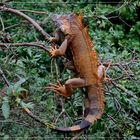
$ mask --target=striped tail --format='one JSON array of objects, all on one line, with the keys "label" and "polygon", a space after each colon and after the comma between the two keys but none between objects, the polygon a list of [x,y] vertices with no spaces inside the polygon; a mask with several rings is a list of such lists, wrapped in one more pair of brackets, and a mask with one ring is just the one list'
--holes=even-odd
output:
[{"label": "striped tail", "polygon": [[87,87],[88,98],[87,96],[86,101],[86,106],[85,110],[86,114],[87,114],[85,118],[79,125],[75,125],[71,127],[61,128],[55,128],[56,131],[61,132],[77,132],[89,127],[91,125],[98,119],[100,119],[103,113],[104,107],[104,98],[102,90],[97,85],[95,86],[91,86]]}]

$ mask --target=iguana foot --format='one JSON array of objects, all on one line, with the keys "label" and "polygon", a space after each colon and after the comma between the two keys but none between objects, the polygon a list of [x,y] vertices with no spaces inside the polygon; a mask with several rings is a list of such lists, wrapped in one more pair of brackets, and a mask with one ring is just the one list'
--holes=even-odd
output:
[{"label": "iguana foot", "polygon": [[46,88],[56,93],[57,94],[61,95],[65,97],[68,97],[70,95],[68,94],[67,93],[65,86],[66,85],[63,85],[59,82],[56,83],[58,84],[54,84],[50,83],[48,87]]},{"label": "iguana foot", "polygon": [[105,77],[103,81],[105,83],[109,83],[110,84],[111,83],[111,79],[109,77]]}]

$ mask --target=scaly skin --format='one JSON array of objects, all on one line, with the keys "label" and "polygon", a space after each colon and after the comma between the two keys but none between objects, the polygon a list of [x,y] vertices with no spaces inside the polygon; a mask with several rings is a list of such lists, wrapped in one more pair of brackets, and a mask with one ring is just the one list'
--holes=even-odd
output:
[{"label": "scaly skin", "polygon": [[[71,15],[57,16],[53,17],[53,19],[57,27],[57,31],[55,37],[56,38],[51,38],[50,41],[54,41],[56,42],[61,40],[61,46],[57,49],[56,47],[51,49],[50,53],[52,57],[55,57],[62,56],[68,53],[68,51],[71,51],[72,56],[71,61],[73,62],[75,71],[80,76],[77,78],[68,79],[64,85],[62,85],[59,83],[56,85],[52,84],[47,88],[52,91],[65,97],[71,96],[75,88],[83,88],[83,86],[86,90],[86,101],[85,118],[79,125],[75,125],[71,127],[65,128],[55,128],[55,130],[63,132],[72,132],[79,131],[88,127],[92,124],[98,119],[102,116],[104,108],[104,99],[102,91],[100,85],[100,81],[104,75],[104,67],[100,66],[98,70],[98,61],[96,55],[96,51],[94,50],[92,42],[88,34],[88,33],[87,29],[83,26],[82,20],[82,16],[78,16],[74,14],[69,14]],[[62,33],[64,37],[62,40],[61,35]]]}]

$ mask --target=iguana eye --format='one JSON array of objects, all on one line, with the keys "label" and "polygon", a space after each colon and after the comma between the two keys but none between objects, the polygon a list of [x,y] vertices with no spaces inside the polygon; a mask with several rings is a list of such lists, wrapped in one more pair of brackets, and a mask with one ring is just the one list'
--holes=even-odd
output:
[{"label": "iguana eye", "polygon": [[55,22],[54,25],[56,27],[60,27],[60,24],[57,22]]},{"label": "iguana eye", "polygon": [[64,33],[65,33],[65,29],[63,24],[62,26],[60,26],[61,31]]}]

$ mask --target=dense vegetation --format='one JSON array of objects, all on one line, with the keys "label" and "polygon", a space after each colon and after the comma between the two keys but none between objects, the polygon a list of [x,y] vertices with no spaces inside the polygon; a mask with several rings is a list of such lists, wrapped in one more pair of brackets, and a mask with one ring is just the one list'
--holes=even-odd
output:
[{"label": "dense vegetation", "polygon": [[[53,36],[54,27],[50,17],[54,14],[64,14],[74,12],[83,14],[85,23],[89,28],[89,32],[94,42],[94,46],[97,50],[100,61],[104,64],[112,60],[112,64],[107,73],[110,78],[111,82],[104,85],[105,107],[104,116],[93,125],[85,132],[80,135],[80,139],[99,139],[103,138],[110,139],[138,139],[140,136],[140,122],[139,118],[140,110],[140,68],[140,19],[140,4],[139,0],[126,0],[118,1],[97,0],[93,2],[92,0],[79,0],[75,2],[74,0],[59,0],[59,2],[54,0],[39,0],[30,0],[30,3],[28,0],[20,1],[13,0],[6,2],[6,6],[20,10],[38,22],[46,32]],[[13,43],[32,43],[39,43],[48,48],[49,44],[41,34],[30,24],[22,18],[14,14],[8,12],[4,12],[1,8],[0,15],[0,137],[4,139],[14,138],[15,139],[45,139],[49,138],[56,139],[71,139],[75,134],[58,134],[52,131],[48,128],[44,128],[41,124],[35,121],[22,111],[22,107],[29,107],[33,112],[35,114],[48,123],[60,126],[69,126],[81,121],[83,114],[83,104],[84,96],[82,95],[80,90],[76,90],[73,96],[66,100],[59,96],[56,96],[53,92],[47,91],[45,87],[50,83],[55,83],[59,79],[63,83],[72,75],[70,71],[65,70],[61,58],[55,59],[51,59],[49,53],[41,49],[37,45],[29,46],[26,45],[22,46],[14,46]],[[41,11],[45,13],[35,12],[37,11]],[[7,43],[12,43],[11,45]]]}]

